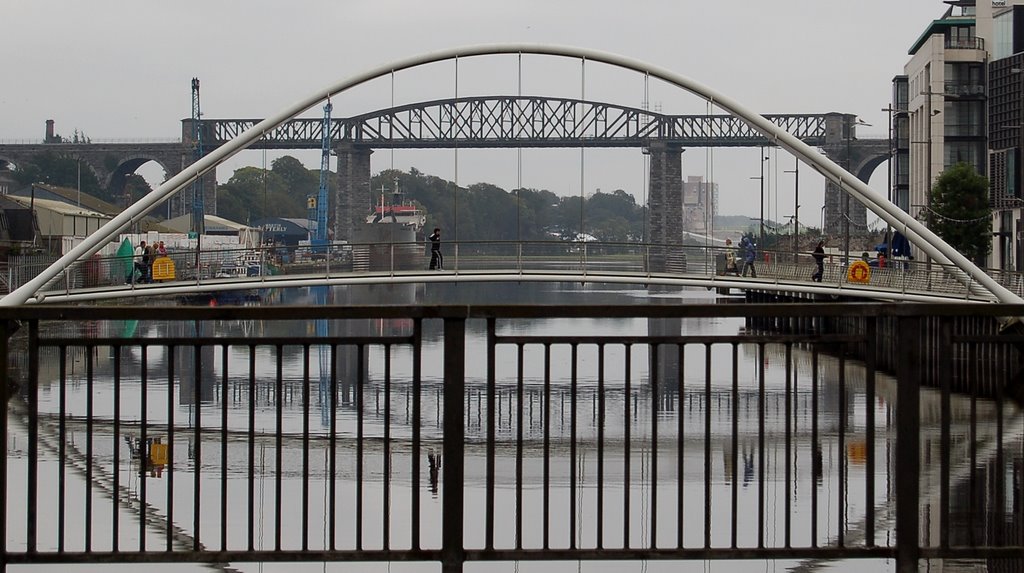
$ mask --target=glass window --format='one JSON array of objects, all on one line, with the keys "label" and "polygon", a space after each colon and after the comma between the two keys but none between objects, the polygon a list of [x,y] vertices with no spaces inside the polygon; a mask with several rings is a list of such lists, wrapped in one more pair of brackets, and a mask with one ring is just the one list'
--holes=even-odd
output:
[{"label": "glass window", "polygon": [[946,141],[944,147],[944,169],[961,162],[971,164],[980,174],[984,174],[985,170],[981,163],[986,154],[983,142],[967,141]]},{"label": "glass window", "polygon": [[945,135],[949,137],[979,137],[985,135],[984,106],[982,101],[964,101],[946,100],[944,107],[944,125]]},{"label": "glass window", "polygon": [[992,59],[1000,59],[1012,55],[1013,35],[1013,11],[1008,11],[993,18],[993,30]]},{"label": "glass window", "polygon": [[1006,152],[1006,166],[1005,177],[1006,185],[1005,190],[1007,195],[1011,197],[1020,197],[1017,179],[1017,154],[1016,149]]}]

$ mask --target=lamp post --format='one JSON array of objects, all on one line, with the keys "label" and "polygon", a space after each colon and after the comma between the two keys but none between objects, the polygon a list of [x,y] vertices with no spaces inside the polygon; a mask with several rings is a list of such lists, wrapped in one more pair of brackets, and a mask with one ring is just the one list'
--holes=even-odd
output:
[{"label": "lamp post", "polygon": [[927,144],[926,153],[926,178],[924,193],[925,203],[930,210],[932,201],[931,194],[931,186],[934,180],[932,160],[933,147],[932,134],[932,126],[933,118],[943,111],[939,109],[933,109],[932,96],[942,96],[944,102],[947,94],[943,92],[936,92],[928,90],[920,92],[923,95],[927,96],[927,108],[928,112],[925,116],[925,123]]},{"label": "lamp post", "polygon": [[765,189],[764,182],[765,178],[764,171],[764,162],[770,158],[764,155],[764,149],[762,146],[760,149],[761,156],[760,167],[760,175],[750,177],[750,179],[756,179],[760,181],[760,219],[759,242],[760,248],[764,249],[765,232],[764,219],[765,193]]},{"label": "lamp post", "polygon": [[[849,214],[850,198],[849,193],[843,189],[839,189],[842,193],[843,208],[844,240],[844,266],[849,265],[850,231],[850,218]],[[847,145],[846,160],[846,170],[852,173],[852,147],[853,131],[855,126],[859,125],[871,127],[871,124],[866,123],[854,116],[846,116],[846,141]]]},{"label": "lamp post", "polygon": [[794,158],[794,170],[784,170],[785,173],[794,173],[794,214],[792,215],[793,227],[793,253],[794,263],[796,262],[797,254],[799,250],[798,246],[799,226],[798,213],[799,215],[799,159]]},{"label": "lamp post", "polygon": [[[880,110],[888,113],[888,143],[887,147],[888,153],[887,194],[887,198],[890,203],[893,203],[894,197],[894,180],[893,173],[897,168],[896,151],[894,143],[894,112],[896,117],[907,114],[907,111],[894,108],[890,105]],[[891,225],[887,222],[886,227],[885,240],[887,247],[887,256],[891,257],[892,249],[892,230]]]}]

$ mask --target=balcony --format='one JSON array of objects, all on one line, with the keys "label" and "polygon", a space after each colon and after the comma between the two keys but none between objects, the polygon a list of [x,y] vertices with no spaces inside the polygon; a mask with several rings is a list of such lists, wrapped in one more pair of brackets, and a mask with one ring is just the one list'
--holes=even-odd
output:
[{"label": "balcony", "polygon": [[947,96],[961,97],[970,96],[984,96],[986,92],[985,84],[981,84],[971,81],[945,81],[943,93]]},{"label": "balcony", "polygon": [[985,50],[984,39],[974,37],[970,38],[945,38],[944,48],[948,50],[954,49],[973,50]]}]

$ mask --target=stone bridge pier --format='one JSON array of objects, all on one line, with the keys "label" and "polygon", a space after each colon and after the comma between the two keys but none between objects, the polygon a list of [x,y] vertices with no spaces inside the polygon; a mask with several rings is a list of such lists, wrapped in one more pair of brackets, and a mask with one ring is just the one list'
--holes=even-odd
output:
[{"label": "stone bridge pier", "polygon": [[653,272],[685,272],[686,263],[684,254],[680,247],[683,235],[683,210],[682,145],[663,142],[651,142],[647,149],[650,157],[649,172],[649,235],[647,242],[651,244],[650,253],[649,270]]},{"label": "stone bridge pier", "polygon": [[[884,139],[860,140],[856,138],[856,116],[845,114],[830,114],[826,120],[826,141],[822,148],[826,155],[836,163],[853,174],[862,182],[868,183],[875,169],[890,158],[889,141]],[[826,181],[823,221],[823,232],[834,238],[845,236],[848,222],[849,234],[854,237],[866,235],[867,230],[867,210],[864,204],[850,196],[830,181]]]},{"label": "stone bridge pier", "polygon": [[370,184],[371,172],[370,157],[373,151],[370,147],[349,142],[342,142],[335,147],[337,158],[338,187],[334,202],[334,233],[333,240],[355,242],[357,230],[363,226],[371,203]]}]

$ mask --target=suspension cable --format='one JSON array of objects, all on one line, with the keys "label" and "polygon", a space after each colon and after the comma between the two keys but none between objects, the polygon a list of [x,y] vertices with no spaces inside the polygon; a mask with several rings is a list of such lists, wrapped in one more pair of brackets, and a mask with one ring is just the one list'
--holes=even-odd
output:
[{"label": "suspension cable", "polygon": [[[649,210],[647,204],[648,198],[649,148],[648,145],[648,153],[642,155],[642,200],[641,204],[642,214],[642,224],[641,243],[647,243],[647,222]],[[645,72],[644,77],[644,92],[643,107],[646,111],[650,112],[649,87],[649,80],[650,76],[649,72]]]},{"label": "suspension cable", "polygon": [[[516,241],[519,246],[517,250],[521,250],[521,201],[522,179],[522,145],[517,145],[517,167],[516,190]],[[517,83],[517,96],[516,107],[521,107],[522,87],[522,53],[520,52],[517,59],[518,72]]]},{"label": "suspension cable", "polygon": [[[389,132],[391,171],[393,172],[395,168],[395,152],[394,129],[394,122],[388,122],[390,123],[389,127],[390,133]],[[390,74],[391,84],[391,107],[393,111],[395,107],[395,72],[393,69]]]},{"label": "suspension cable", "polygon": [[[580,207],[580,240],[585,242],[584,209],[585,196],[584,187],[585,180],[584,176],[585,164],[585,156],[584,135],[581,131],[580,135]],[[585,71],[586,58],[581,58],[581,84],[580,97],[581,101],[585,101],[585,85],[586,69]],[[582,252],[585,262],[586,252],[586,248],[582,248]]]},{"label": "suspension cable", "polygon": [[[453,239],[455,243],[455,264],[457,269],[458,261],[458,200],[459,178],[458,145],[457,132],[453,138],[454,160],[454,177],[453,200]],[[459,59],[457,55],[454,59],[454,83],[455,111],[458,115],[458,108],[459,104],[458,99],[458,91]]]}]

